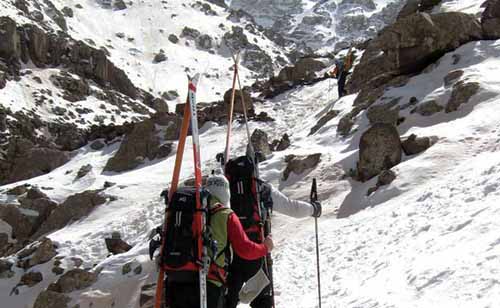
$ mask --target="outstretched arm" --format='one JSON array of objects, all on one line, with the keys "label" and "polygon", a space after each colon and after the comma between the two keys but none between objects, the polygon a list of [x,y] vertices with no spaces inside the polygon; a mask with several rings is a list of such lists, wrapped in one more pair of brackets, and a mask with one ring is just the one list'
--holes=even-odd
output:
[{"label": "outstretched arm", "polygon": [[297,218],[301,218],[308,217],[312,216],[314,212],[314,207],[310,203],[302,201],[290,199],[285,195],[271,185],[269,185],[271,191],[271,196],[273,203],[273,209],[282,214],[293,217]]}]

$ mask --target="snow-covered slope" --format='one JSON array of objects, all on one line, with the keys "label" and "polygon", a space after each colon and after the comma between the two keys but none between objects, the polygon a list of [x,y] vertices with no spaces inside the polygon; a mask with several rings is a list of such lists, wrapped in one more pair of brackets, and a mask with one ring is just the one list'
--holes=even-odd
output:
[{"label": "snow-covered slope", "polygon": [[[451,70],[464,69],[462,79],[480,83],[481,91],[457,111],[424,117],[404,109],[401,113],[406,119],[399,129],[401,135],[436,136],[438,141],[424,153],[404,158],[402,163],[392,169],[398,174],[396,180],[367,197],[366,193],[376,180],[360,183],[344,176],[356,163],[360,136],[369,125],[363,112],[356,119],[354,134],[347,138],[339,137],[335,130],[341,117],[351,111],[356,94],[337,100],[335,80],[328,79],[309,86],[302,86],[256,105],[257,111],[265,111],[277,121],[269,123],[250,122],[251,129],[260,128],[276,138],[288,132],[292,146],[283,152],[275,152],[261,166],[262,177],[293,197],[308,200],[311,178],[317,178],[324,213],[319,221],[323,306],[340,308],[397,307],[496,307],[500,301],[499,267],[500,263],[500,217],[498,185],[500,178],[500,130],[497,105],[500,101],[500,82],[496,76],[500,61],[500,41],[480,41],[467,44],[441,58],[440,62],[411,79],[406,86],[388,90],[385,97],[401,97],[402,105],[414,96],[421,102],[432,99],[443,105],[450,97],[450,89],[443,84],[443,79]],[[107,161],[120,146],[116,143],[96,151],[87,146],[75,151],[70,162],[46,175],[0,187],[2,191],[26,183],[38,186],[54,201],[61,202],[73,193],[102,188],[106,181],[117,183],[105,192],[117,198],[94,209],[90,215],[48,235],[58,246],[57,251],[64,269],[75,268],[72,256],[84,260],[82,268],[100,269],[99,280],[87,289],[70,293],[72,306],[100,308],[113,306],[139,308],[141,287],[155,282],[157,272],[148,255],[148,237],[151,230],[161,223],[164,206],[159,194],[169,183],[174,162],[174,157],[151,161],[132,171],[117,174],[102,171]],[[165,6],[159,1],[145,2],[137,1],[124,12],[104,10],[93,1],[87,0],[69,23],[71,34],[82,39],[90,38],[99,46],[111,45],[111,58],[125,70],[133,81],[156,92],[177,89],[180,94],[185,93],[184,67],[190,67],[193,71],[213,70],[209,74],[221,72],[221,79],[203,78],[199,90],[200,100],[212,101],[221,98],[214,93],[230,87],[229,58],[167,43],[168,33],[179,33],[183,25],[182,14],[200,19],[200,30],[220,37],[219,21],[205,21],[203,16],[182,5],[182,1],[169,1]],[[274,257],[276,307],[317,307],[317,300],[314,235],[314,223],[311,218],[296,220],[275,213],[273,230],[276,246]],[[31,307],[37,295],[58,277],[51,271],[55,260],[32,268],[43,273],[44,280],[32,287],[20,286],[18,295],[9,295],[25,271],[15,266],[15,276],[0,280],[1,307]],[[203,173],[207,174],[216,166],[215,155],[223,150],[226,127],[208,122],[201,130]],[[285,155],[323,153],[317,169],[281,181]],[[133,248],[126,253],[109,256],[103,239],[117,230]],[[2,102],[13,100],[28,104],[29,100],[19,93],[27,84],[10,84],[0,92]],[[234,155],[243,154],[247,142],[244,127],[235,123],[232,145]],[[307,135],[319,118],[333,108],[341,113],[312,136]],[[186,179],[192,176],[191,144],[189,139],[181,177]],[[339,206],[366,209],[346,219],[335,219]],[[162,47],[169,59],[166,63],[152,64],[152,54]],[[88,164],[93,166],[92,172],[75,181],[76,170]],[[439,9],[446,10],[451,2],[468,11],[467,1],[447,1]],[[131,264],[132,270],[142,266],[141,272],[122,274],[124,264]],[[115,38],[114,33],[122,31],[135,42]],[[16,202],[11,196],[1,194],[0,202]],[[0,222],[0,232],[10,232],[9,226]],[[173,12],[179,12],[179,17],[163,22]],[[140,17],[151,13],[151,23]],[[67,5],[68,1],[60,0],[56,5]],[[5,258],[15,263],[17,256]],[[461,60],[453,65],[458,54]]]}]

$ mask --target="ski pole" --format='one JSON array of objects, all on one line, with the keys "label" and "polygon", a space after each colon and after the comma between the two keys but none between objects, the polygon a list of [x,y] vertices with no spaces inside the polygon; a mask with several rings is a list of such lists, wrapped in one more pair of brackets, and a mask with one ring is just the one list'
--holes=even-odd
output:
[{"label": "ski pole", "polygon": [[[320,268],[319,247],[318,226],[318,219],[319,218],[315,217],[315,230],[316,246],[317,268],[318,293],[318,302],[319,306],[317,307],[321,308],[321,287],[320,272]],[[311,198],[311,203],[316,202],[317,202],[318,198],[317,197],[317,187],[316,180],[314,177],[311,190],[310,200]]]}]

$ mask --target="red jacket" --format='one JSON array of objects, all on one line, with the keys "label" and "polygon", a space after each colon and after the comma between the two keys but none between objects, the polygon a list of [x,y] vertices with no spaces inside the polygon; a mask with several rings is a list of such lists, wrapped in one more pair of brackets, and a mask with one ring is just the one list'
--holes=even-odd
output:
[{"label": "red jacket", "polygon": [[254,260],[258,259],[267,255],[268,251],[267,247],[263,244],[259,244],[254,242],[249,239],[244,230],[239,219],[235,213],[231,213],[228,218],[227,226],[228,236],[228,240],[232,247],[234,252],[240,257],[247,260]]}]

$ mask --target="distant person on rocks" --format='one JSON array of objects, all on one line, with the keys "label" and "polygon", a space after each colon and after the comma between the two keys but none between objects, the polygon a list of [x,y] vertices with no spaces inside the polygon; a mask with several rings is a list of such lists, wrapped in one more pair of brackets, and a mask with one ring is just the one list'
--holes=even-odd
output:
[{"label": "distant person on rocks", "polygon": [[353,56],[354,52],[351,47],[348,52],[346,56],[342,58],[337,58],[335,61],[335,69],[329,74],[333,77],[338,79],[338,93],[339,99],[345,95],[346,95],[345,88],[345,84],[350,70],[352,66],[353,60]]}]

